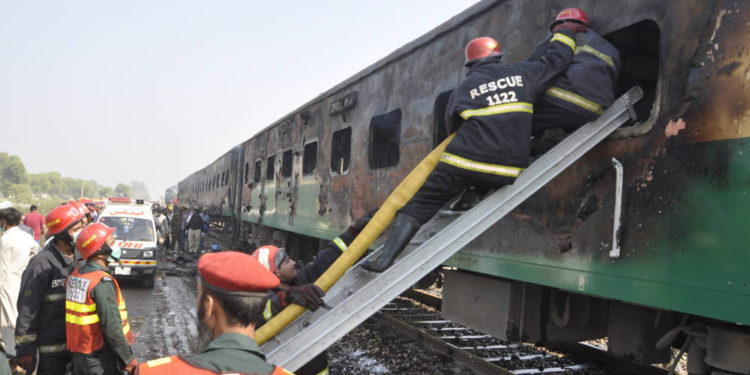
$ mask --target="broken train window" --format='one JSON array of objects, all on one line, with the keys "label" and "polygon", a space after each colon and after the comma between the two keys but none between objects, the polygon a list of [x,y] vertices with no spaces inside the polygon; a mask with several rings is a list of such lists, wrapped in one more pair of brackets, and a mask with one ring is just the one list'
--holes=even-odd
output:
[{"label": "broken train window", "polygon": [[311,175],[315,172],[317,164],[317,150],[318,142],[314,141],[305,145],[304,149],[303,158],[303,176]]},{"label": "broken train window", "polygon": [[343,174],[348,171],[350,163],[351,153],[351,133],[352,135],[351,127],[347,127],[333,133],[331,155],[332,155],[330,167],[332,172],[336,174]]},{"label": "broken train window", "polygon": [[401,128],[401,121],[402,113],[399,108],[386,114],[373,117],[370,123],[369,165],[370,169],[376,169],[389,167],[397,165],[399,160],[399,152]]},{"label": "broken train window", "polygon": [[293,154],[292,150],[288,150],[283,153],[282,158],[282,177],[286,178],[292,176],[293,164]]}]

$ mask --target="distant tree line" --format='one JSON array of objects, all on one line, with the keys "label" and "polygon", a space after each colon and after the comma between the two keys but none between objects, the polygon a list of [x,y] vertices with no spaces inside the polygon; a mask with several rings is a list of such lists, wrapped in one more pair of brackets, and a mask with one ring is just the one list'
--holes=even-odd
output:
[{"label": "distant tree line", "polygon": [[18,156],[0,152],[0,200],[9,200],[15,203],[24,204],[36,204],[42,212],[46,212],[60,203],[84,197],[91,198],[115,196],[127,196],[138,198],[149,199],[148,190],[143,182],[133,181],[129,184],[119,182],[114,189],[108,186],[104,186],[93,180],[86,180],[63,176],[58,172],[50,172],[33,174],[27,172],[24,164]]}]

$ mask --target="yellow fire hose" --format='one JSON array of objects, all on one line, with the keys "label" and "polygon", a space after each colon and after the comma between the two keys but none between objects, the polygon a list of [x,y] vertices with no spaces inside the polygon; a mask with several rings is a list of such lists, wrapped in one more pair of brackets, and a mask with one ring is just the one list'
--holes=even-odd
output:
[{"label": "yellow fire hose", "polygon": [[[455,133],[449,136],[418,164],[389,196],[377,211],[374,216],[341,256],[331,265],[327,271],[316,280],[315,284],[326,292],[336,283],[351,266],[355,264],[374,241],[385,229],[393,219],[397,211],[407,203],[424,183],[426,179],[436,166],[443,151],[454,137]],[[298,304],[291,304],[276,316],[264,324],[255,334],[255,340],[259,345],[263,344],[298,318],[306,309]]]}]

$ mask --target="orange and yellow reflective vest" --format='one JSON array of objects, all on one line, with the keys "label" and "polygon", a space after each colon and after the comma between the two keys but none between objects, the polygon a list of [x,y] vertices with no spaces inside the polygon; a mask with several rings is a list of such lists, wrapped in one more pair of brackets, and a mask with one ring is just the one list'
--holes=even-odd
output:
[{"label": "orange and yellow reflective vest", "polygon": [[122,321],[122,330],[129,345],[136,341],[128,323],[126,306],[117,281],[104,271],[93,271],[82,275],[77,268],[66,280],[66,331],[67,347],[70,352],[89,354],[102,348],[104,344],[104,339],[96,305],[92,297],[93,288],[99,284],[105,276],[114,282],[116,293],[116,298]]}]

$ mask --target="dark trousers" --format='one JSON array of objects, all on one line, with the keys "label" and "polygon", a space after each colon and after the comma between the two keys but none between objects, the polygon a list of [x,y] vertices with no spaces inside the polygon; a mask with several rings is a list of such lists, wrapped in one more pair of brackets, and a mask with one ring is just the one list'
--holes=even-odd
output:
[{"label": "dark trousers", "polygon": [[66,355],[48,355],[40,354],[39,359],[36,375],[65,375],[66,371],[66,367],[71,361],[70,357]]},{"label": "dark trousers", "polygon": [[552,128],[561,128],[567,131],[572,131],[597,118],[598,114],[581,109],[577,111],[561,107],[547,100],[541,99],[534,104],[533,124],[532,127],[534,135],[539,135],[542,131]]},{"label": "dark trousers", "polygon": [[484,174],[473,172],[467,172],[439,163],[437,168],[430,174],[424,184],[413,197],[400,211],[414,218],[422,225],[439,211],[444,204],[463,191],[465,187],[474,186],[487,189],[495,189],[508,184],[512,184],[515,178]]}]

